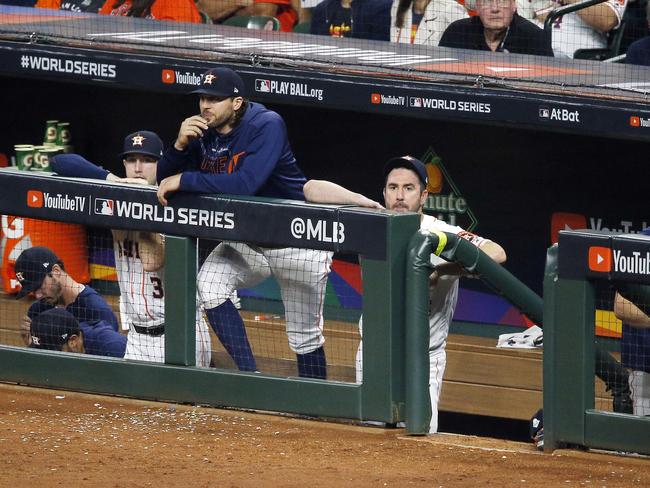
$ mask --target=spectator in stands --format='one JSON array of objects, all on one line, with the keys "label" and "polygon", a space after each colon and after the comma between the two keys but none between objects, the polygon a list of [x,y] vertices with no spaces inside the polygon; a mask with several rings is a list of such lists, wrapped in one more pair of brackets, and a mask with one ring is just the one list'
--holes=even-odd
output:
[{"label": "spectator in stands", "polygon": [[325,0],[313,9],[310,34],[327,35],[334,37],[346,37],[390,41],[390,15],[392,0]]},{"label": "spectator in stands", "polygon": [[252,15],[253,11],[252,7],[253,3],[253,0],[197,0],[196,4],[199,11],[204,13],[211,18],[214,23],[221,23],[232,17],[239,16]]},{"label": "spectator in stands", "polygon": [[440,42],[439,46],[499,52],[553,56],[549,40],[542,29],[517,15],[517,7],[516,0],[477,0],[475,5],[479,16],[459,20],[450,25],[445,31]]},{"label": "spectator in stands", "polygon": [[467,11],[463,5],[455,0],[394,0],[391,12],[391,27],[390,40],[394,42],[437,46],[444,31],[453,22],[468,17]]},{"label": "spectator in stands", "polygon": [[81,323],[69,312],[61,308],[54,308],[38,314],[32,321],[30,329],[31,341],[30,347],[40,349],[80,353],[121,358],[124,356],[127,341],[127,337],[113,330],[110,324],[103,321],[93,326]]},{"label": "spectator in stands", "polygon": [[31,293],[38,300],[30,306],[27,316],[23,318],[21,326],[21,336],[27,345],[31,339],[29,333],[31,320],[37,315],[46,310],[56,307],[63,307],[75,316],[79,322],[93,325],[101,321],[110,325],[113,330],[118,331],[118,322],[111,308],[101,295],[89,286],[77,282],[65,271],[64,264],[52,250],[46,247],[36,246],[23,251],[16,260],[15,267],[16,278],[21,285],[21,290],[17,293],[17,298],[21,298]]},{"label": "spectator in stands", "polygon": [[105,0],[37,0],[35,7],[40,8],[44,8],[56,10],[63,10],[79,12],[97,13],[104,3]]},{"label": "spectator in stands", "polygon": [[162,20],[185,22],[200,23],[201,19],[197,8],[193,0],[106,0],[99,13],[102,14],[116,16],[126,16]]},{"label": "spectator in stands", "polygon": [[[627,4],[629,0],[608,0],[603,3],[567,14],[557,19],[552,25],[552,46],[555,56],[573,58],[576,50],[581,49],[589,49],[606,48],[608,44],[608,33],[620,26]],[[581,0],[544,0],[534,11],[535,18],[541,27],[550,12],[558,7],[576,3]]]},{"label": "spectator in stands", "polygon": [[281,27],[280,30],[286,32],[291,32],[293,28],[298,22],[300,7],[300,0],[253,0],[253,11],[254,15],[269,16],[277,18],[280,22]]},{"label": "spectator in stands", "polygon": [[650,37],[646,37],[633,42],[628,49],[626,55],[626,63],[637,65],[650,66]]}]

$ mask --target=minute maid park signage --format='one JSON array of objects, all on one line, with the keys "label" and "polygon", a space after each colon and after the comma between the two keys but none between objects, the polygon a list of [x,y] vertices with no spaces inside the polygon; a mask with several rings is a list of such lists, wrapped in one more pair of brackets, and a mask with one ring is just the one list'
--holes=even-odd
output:
[{"label": "minute maid park signage", "polygon": [[443,164],[441,159],[430,146],[420,160],[426,165],[429,181],[427,186],[428,196],[424,206],[425,213],[436,217],[450,224],[459,226],[470,232],[477,226],[477,220],[467,201],[457,187]]}]

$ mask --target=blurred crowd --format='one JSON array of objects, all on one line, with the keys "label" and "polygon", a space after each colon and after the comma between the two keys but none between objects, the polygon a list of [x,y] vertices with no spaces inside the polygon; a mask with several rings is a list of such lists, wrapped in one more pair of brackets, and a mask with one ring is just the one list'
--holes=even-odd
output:
[{"label": "blurred crowd", "polygon": [[587,6],[581,5],[589,0],[37,0],[0,0],[2,4],[103,14],[197,23],[223,24],[252,28],[423,45],[568,58],[625,61],[632,64],[650,65],[649,9],[647,0],[607,0]]}]

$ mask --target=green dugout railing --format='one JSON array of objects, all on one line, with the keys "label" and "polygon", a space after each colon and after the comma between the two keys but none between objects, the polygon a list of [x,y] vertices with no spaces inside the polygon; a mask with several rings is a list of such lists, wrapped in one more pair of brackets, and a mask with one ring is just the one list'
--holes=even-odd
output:
[{"label": "green dugout railing", "polygon": [[[0,381],[164,401],[222,406],[395,423],[404,419],[404,266],[409,238],[419,226],[417,214],[399,215],[388,212],[340,206],[322,206],[290,201],[249,198],[176,195],[168,208],[158,206],[154,188],[75,180],[35,173],[0,170],[0,213],[10,215],[68,222],[107,228],[137,229],[165,233],[167,237],[165,278],[166,294],[166,362],[161,364],[44,351],[0,345]],[[196,250],[196,237],[251,242],[261,245],[303,247],[360,254],[364,283],[364,382],[359,384],[275,376],[192,366],[194,361]],[[112,200],[114,212],[108,215],[99,208],[103,200]],[[43,199],[28,200],[38,191]]]},{"label": "green dugout railing", "polygon": [[[431,415],[428,392],[429,372],[428,346],[429,342],[428,305],[428,279],[431,272],[430,255],[435,254],[447,260],[459,263],[464,269],[480,278],[485,284],[508,300],[540,327],[548,322],[557,323],[549,315],[549,305],[553,303],[554,295],[545,289],[545,301],[514,276],[471,243],[451,233],[418,231],[413,236],[409,245],[406,279],[406,350],[407,364],[406,381],[406,430],[413,435],[427,433]],[[586,336],[581,338],[590,343],[582,345],[587,349],[585,362],[591,365],[590,371],[583,371],[580,385],[587,389],[591,386],[591,401],[593,405],[594,374],[601,378],[614,395],[623,384],[627,385],[627,371],[601,346],[594,343],[594,311],[592,307],[591,314],[591,343]],[[557,377],[575,373],[568,364],[563,364],[556,351],[554,342],[548,343],[554,338],[555,330],[545,326],[544,376],[545,435],[554,428],[553,422],[560,413],[552,403],[555,393],[547,390],[549,385],[553,385]],[[556,264],[557,248],[550,248],[545,283],[556,279],[551,270]],[[564,301],[562,310],[568,313],[571,308],[580,308],[572,303],[575,296]],[[582,397],[584,406],[590,391],[584,390]],[[555,445],[552,441],[546,444],[551,450]]]}]

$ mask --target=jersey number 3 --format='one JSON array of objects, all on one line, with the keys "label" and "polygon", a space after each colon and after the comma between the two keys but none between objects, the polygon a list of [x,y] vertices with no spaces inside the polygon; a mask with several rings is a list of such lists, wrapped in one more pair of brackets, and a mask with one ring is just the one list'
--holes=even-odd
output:
[{"label": "jersey number 3", "polygon": [[153,297],[157,299],[162,299],[164,296],[164,294],[162,282],[159,277],[150,277],[150,280],[153,286]]}]

